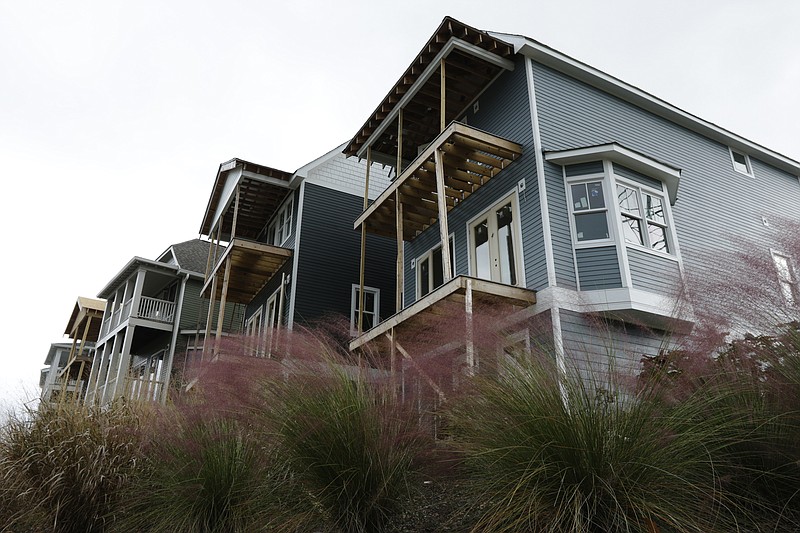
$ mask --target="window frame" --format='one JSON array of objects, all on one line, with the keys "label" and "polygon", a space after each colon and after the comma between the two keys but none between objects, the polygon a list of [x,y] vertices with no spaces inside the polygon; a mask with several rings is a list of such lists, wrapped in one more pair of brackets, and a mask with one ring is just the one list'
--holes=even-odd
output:
[{"label": "window frame", "polygon": [[[737,150],[735,150],[731,147],[729,147],[729,152],[733,169],[736,172],[750,177],[754,177],[753,169],[751,160],[748,154]],[[744,158],[744,163],[736,162],[736,156],[738,155]],[[744,170],[740,167],[744,165]]]},{"label": "window frame", "polygon": [[[438,286],[434,287],[433,271],[432,267],[433,263],[433,254],[436,250],[441,248],[441,241],[437,243],[412,261],[412,269],[414,270],[415,290],[415,299],[418,300],[436,290]],[[420,265],[424,260],[429,260],[430,264],[428,275],[429,277],[429,290],[425,295],[421,294],[421,270]],[[448,239],[451,249],[450,260],[451,258],[451,271],[455,277],[455,233],[451,233]]]},{"label": "window frame", "polygon": [[[789,306],[796,306],[800,305],[800,282],[798,279],[798,270],[793,257],[789,254],[778,250],[771,250],[771,255],[776,272],[779,293],[784,303]],[[786,267],[785,271],[779,263],[779,258],[785,261]]]},{"label": "window frame", "polygon": [[294,213],[293,208],[294,199],[291,195],[277,211],[268,225],[266,234],[268,243],[275,246],[280,246],[286,242],[292,233],[292,226]]},{"label": "window frame", "polygon": [[[351,336],[358,336],[358,314],[359,294],[360,284],[352,284],[351,289],[350,325]],[[380,289],[375,287],[365,286],[364,289],[365,294],[369,292],[374,294],[374,298],[372,314],[374,316],[372,328],[376,327],[380,322]],[[368,330],[364,329],[361,334]],[[365,310],[364,315],[369,312]]]},{"label": "window frame", "polygon": [[[661,255],[672,257],[676,256],[672,221],[668,199],[664,192],[613,173],[615,191],[620,186],[633,190],[636,194],[640,212],[638,216],[623,210],[618,201],[618,196],[615,204],[619,226],[619,232],[621,244]],[[661,201],[664,221],[663,223],[647,218],[645,198],[647,195],[657,198]],[[639,220],[641,242],[637,243],[626,240],[623,224],[623,217],[633,218]],[[648,226],[651,224],[663,229],[666,241],[666,251],[653,248]]]},{"label": "window frame", "polygon": [[[606,172],[600,173],[595,171],[595,173],[573,176],[565,176],[565,195],[569,216],[569,221],[573,247],[576,249],[583,248],[590,248],[613,245],[617,242],[617,225],[612,222],[609,218],[611,206],[616,204],[616,194],[614,197],[614,202],[609,202],[609,188],[610,181]],[[606,223],[609,237],[604,239],[583,240],[579,240],[575,216],[576,212],[574,208],[572,196],[572,185],[595,183],[598,182],[602,183],[605,208],[601,211],[605,212],[606,218]],[[586,212],[578,210],[577,214],[585,214]],[[597,208],[589,212],[601,212]]]},{"label": "window frame", "polygon": [[[516,186],[511,192],[502,196],[476,216],[467,221],[466,225],[467,237],[468,267],[468,275],[477,278],[477,261],[473,229],[482,219],[493,220],[490,214],[495,213],[507,203],[511,203],[512,214],[511,229],[514,247],[514,265],[516,282],[513,286],[525,288],[526,284],[526,279],[524,265],[524,252],[520,218],[521,214],[518,194]],[[490,277],[489,281],[503,283]],[[490,264],[492,245],[490,241]],[[490,271],[494,272],[491,266]]]}]

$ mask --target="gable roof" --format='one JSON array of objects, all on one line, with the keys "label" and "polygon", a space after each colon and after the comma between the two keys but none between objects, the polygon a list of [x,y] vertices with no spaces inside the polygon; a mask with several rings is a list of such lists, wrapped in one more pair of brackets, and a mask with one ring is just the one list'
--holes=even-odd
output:
[{"label": "gable roof", "polygon": [[195,272],[203,276],[206,269],[209,252],[211,245],[209,241],[198,239],[193,239],[180,243],[174,244],[169,248],[179,267],[183,270]]}]

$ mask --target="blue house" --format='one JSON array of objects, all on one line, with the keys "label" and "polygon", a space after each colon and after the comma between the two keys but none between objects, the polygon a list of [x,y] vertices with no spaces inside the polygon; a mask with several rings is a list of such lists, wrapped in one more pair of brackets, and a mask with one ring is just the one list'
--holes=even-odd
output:
[{"label": "blue house", "polygon": [[[245,306],[243,331],[248,339],[244,348],[254,355],[269,356],[275,348],[280,332],[338,317],[349,322],[355,332],[359,290],[362,280],[365,297],[364,313],[371,326],[394,313],[393,293],[395,276],[395,252],[393,240],[371,235],[362,243],[359,233],[353,230],[352,222],[365,207],[365,162],[344,157],[341,146],[292,172],[234,159],[220,165],[199,232],[212,242],[201,296],[209,301],[207,324],[213,325],[213,314],[221,314],[232,304]],[[383,164],[375,163],[370,167],[371,179],[366,193],[371,200],[389,184],[388,172]],[[207,329],[205,355],[212,359],[225,349],[221,331]],[[359,254],[363,243],[374,259],[361,280],[359,276]]]},{"label": "blue house", "polygon": [[[486,32],[447,17],[343,151],[346,155],[393,166],[393,182],[355,219],[355,229],[396,239],[400,269],[395,288],[395,314],[352,340],[352,350],[382,343],[402,352],[404,339],[417,332],[421,320],[438,320],[449,301],[470,315],[472,306],[484,300],[505,302],[520,315],[539,318],[555,356],[562,365],[578,360],[603,363],[616,351],[628,354],[624,364],[635,369],[641,355],[654,355],[662,348],[665,335],[690,331],[695,321],[691,308],[684,304],[684,280],[718,272],[718,258],[735,250],[741,237],[756,241],[775,268],[769,279],[753,280],[780,293],[786,313],[796,312],[799,300],[797,259],[781,249],[778,231],[771,223],[779,216],[800,221],[800,166],[798,162],[682,110],[642,90],[525,36]],[[477,366],[468,329],[462,345],[466,366]]]}]

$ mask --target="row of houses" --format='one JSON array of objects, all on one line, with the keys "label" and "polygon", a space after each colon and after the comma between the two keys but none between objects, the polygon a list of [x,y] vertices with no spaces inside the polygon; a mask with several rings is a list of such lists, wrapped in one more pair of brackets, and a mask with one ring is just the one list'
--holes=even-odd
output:
[{"label": "row of houses", "polygon": [[[536,342],[547,344],[562,366],[575,357],[600,362],[609,357],[608,332],[617,344],[632,346],[630,366],[663,348],[664,333],[682,334],[692,330],[698,317],[685,302],[687,280],[725,274],[725,261],[747,238],[774,268],[751,283],[769,292],[787,317],[799,316],[800,270],[780,222],[800,223],[800,163],[682,110],[638,88],[527,37],[478,30],[449,17],[445,18],[351,140],[293,172],[233,159],[218,167],[196,239],[174,245],[154,260],[135,257],[93,299],[79,298],[66,332],[73,342],[52,346],[42,380],[44,399],[67,394],[100,403],[121,396],[162,400],[185,379],[184,368],[196,360],[216,358],[226,335],[246,334],[253,355],[269,356],[279,332],[340,316],[351,325],[349,348],[414,358],[408,344],[418,344],[420,327],[461,313],[467,320],[447,348],[468,368],[478,367],[471,329],[481,317],[473,312],[486,302],[507,307],[509,315],[537,321]],[[520,325],[511,342],[528,346],[534,334]]]}]

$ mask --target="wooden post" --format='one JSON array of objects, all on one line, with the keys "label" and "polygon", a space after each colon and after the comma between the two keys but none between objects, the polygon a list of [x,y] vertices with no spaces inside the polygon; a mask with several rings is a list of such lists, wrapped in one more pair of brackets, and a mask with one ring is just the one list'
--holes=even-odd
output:
[{"label": "wooden post", "polygon": [[443,56],[440,61],[440,132],[445,130],[446,123],[446,87],[445,64],[445,59]]},{"label": "wooden post", "polygon": [[396,398],[396,356],[397,352],[396,337],[396,333],[394,328],[391,328],[390,333],[391,337],[390,344],[390,386],[392,393],[392,398]]},{"label": "wooden post", "polygon": [[449,242],[449,233],[445,193],[444,174],[444,167],[441,150],[436,149],[434,153],[435,157],[436,189],[441,243],[443,270],[443,280],[446,284],[453,276],[452,272]]},{"label": "wooden post", "polygon": [[[361,231],[360,271],[359,278],[359,306],[357,326],[357,334],[360,336],[363,330],[364,285],[365,275],[365,257],[366,235],[366,227],[367,221],[362,222]],[[368,207],[369,181],[371,164],[372,164],[371,146],[367,146],[367,151],[365,185],[365,189],[363,203],[363,209],[365,212]]]},{"label": "wooden post", "polygon": [[403,108],[400,108],[398,114],[398,122],[397,145],[397,160],[395,180],[399,177],[402,172],[403,141]]},{"label": "wooden post", "polygon": [[236,231],[240,198],[240,190],[241,184],[237,184],[236,189],[236,193],[234,207],[234,212],[229,245],[232,243],[235,237]]},{"label": "wooden post", "polygon": [[467,277],[465,291],[465,321],[466,355],[467,371],[470,376],[474,375],[475,369],[474,335],[473,326],[473,301],[472,280]]},{"label": "wooden post", "polygon": [[402,310],[404,282],[404,249],[403,245],[404,241],[403,228],[403,209],[399,189],[395,191],[396,215],[396,244],[397,248],[396,271],[396,313]]},{"label": "wooden post", "polygon": [[231,255],[229,254],[226,259],[225,270],[222,289],[220,297],[220,301],[215,338],[213,353],[214,357],[218,356],[219,347],[224,321],[224,317],[227,292],[230,278],[231,262]]}]

